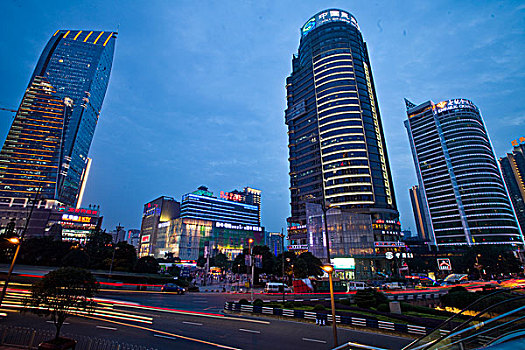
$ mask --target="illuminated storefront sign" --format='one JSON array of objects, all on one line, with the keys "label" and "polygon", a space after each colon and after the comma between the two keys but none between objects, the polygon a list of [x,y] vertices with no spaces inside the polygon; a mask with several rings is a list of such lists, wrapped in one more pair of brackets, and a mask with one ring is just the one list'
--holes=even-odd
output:
[{"label": "illuminated storefront sign", "polygon": [[438,113],[453,109],[462,108],[471,108],[477,111],[478,110],[476,106],[470,101],[466,99],[454,99],[452,100],[442,101],[438,103],[435,105],[436,111],[436,113]]},{"label": "illuminated storefront sign", "polygon": [[395,258],[400,259],[414,258],[413,253],[407,253],[395,252],[397,253],[390,252],[386,252],[385,254],[385,258],[390,260]]},{"label": "illuminated storefront sign", "polygon": [[307,228],[307,226],[305,225],[295,225],[297,226],[292,226],[288,227],[289,232],[290,231],[297,230],[302,230]]},{"label": "illuminated storefront sign", "polygon": [[237,225],[228,223],[220,222],[216,222],[215,225],[218,228],[232,229],[236,230],[253,231],[262,232],[262,227],[249,225],[243,225],[239,224]]},{"label": "illuminated storefront sign", "polygon": [[406,246],[405,243],[401,242],[379,241],[375,241],[377,242],[374,242],[375,247],[402,247],[404,248]]},{"label": "illuminated storefront sign", "polygon": [[288,246],[288,250],[308,250],[308,245],[306,244],[300,244],[298,245],[290,245]]},{"label": "illuminated storefront sign", "polygon": [[332,257],[331,262],[335,270],[340,270],[355,269],[355,259],[353,258],[333,258]]},{"label": "illuminated storefront sign", "polygon": [[315,28],[319,26],[328,22],[336,21],[340,21],[351,24],[359,30],[358,24],[355,18],[347,12],[333,9],[333,10],[324,11],[311,18],[305,23],[301,29],[301,32],[303,36],[305,35]]},{"label": "illuminated storefront sign", "polygon": [[62,220],[66,221],[70,221],[86,223],[90,223],[92,218],[93,217],[87,217],[75,215],[67,214],[63,214],[62,216]]},{"label": "illuminated storefront sign", "polygon": [[399,221],[395,220],[387,220],[379,219],[374,221],[375,224],[388,224],[401,225]]},{"label": "illuminated storefront sign", "polygon": [[141,242],[142,243],[149,243],[150,241],[150,235],[144,235],[143,237],[142,235]]},{"label": "illuminated storefront sign", "polygon": [[221,191],[220,194],[220,198],[233,201],[241,202],[243,199],[241,194],[237,194],[228,192]]},{"label": "illuminated storefront sign", "polygon": [[97,215],[99,211],[88,209],[67,207],[62,206],[57,208],[58,211],[61,212],[74,213],[78,214]]}]

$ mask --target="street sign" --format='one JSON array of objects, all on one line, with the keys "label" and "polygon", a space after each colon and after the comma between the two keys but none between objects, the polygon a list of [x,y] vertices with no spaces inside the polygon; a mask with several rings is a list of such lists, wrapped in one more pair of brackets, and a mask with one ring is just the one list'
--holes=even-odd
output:
[{"label": "street sign", "polygon": [[443,270],[450,271],[452,270],[450,259],[446,258],[438,258],[437,261],[438,266],[439,270]]}]

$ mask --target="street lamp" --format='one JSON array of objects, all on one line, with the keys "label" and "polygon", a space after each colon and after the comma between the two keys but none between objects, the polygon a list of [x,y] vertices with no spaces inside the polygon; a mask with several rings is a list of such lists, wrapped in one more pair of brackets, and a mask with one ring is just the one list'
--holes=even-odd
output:
[{"label": "street lamp", "polygon": [[329,275],[330,295],[331,302],[332,320],[332,324],[334,343],[334,347],[338,347],[337,332],[336,322],[335,305],[332,275],[334,270],[332,265],[328,264],[321,267]]},{"label": "street lamp", "polygon": [[282,266],[282,280],[283,298],[283,304],[284,306],[285,298],[285,293],[284,274],[285,269],[284,266],[284,233],[282,228],[281,233],[279,236],[281,237],[281,248]]},{"label": "street lamp", "polygon": [[0,306],[2,305],[4,297],[5,297],[7,289],[8,284],[10,280],[15,263],[20,249],[21,244],[20,243],[20,239],[17,237],[12,237],[6,240],[10,241],[9,242],[16,245],[16,249],[10,266],[6,280],[3,286],[2,291],[0,295]]},{"label": "street lamp", "polygon": [[112,258],[109,271],[109,275],[111,278],[112,269],[115,256],[115,254],[116,250],[120,249],[119,247],[115,246],[112,256]]},{"label": "street lamp", "polygon": [[254,278],[254,267],[253,250],[252,243],[255,241],[251,238],[249,238],[248,243],[249,241],[250,255],[250,260],[252,269],[251,276],[251,301],[253,304],[253,296]]}]

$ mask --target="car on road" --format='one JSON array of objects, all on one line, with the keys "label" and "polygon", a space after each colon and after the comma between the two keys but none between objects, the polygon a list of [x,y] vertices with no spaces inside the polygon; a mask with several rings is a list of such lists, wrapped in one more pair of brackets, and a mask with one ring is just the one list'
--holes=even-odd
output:
[{"label": "car on road", "polygon": [[171,292],[179,294],[183,294],[185,293],[185,289],[173,283],[166,283],[168,284],[164,284],[161,289],[162,292]]},{"label": "car on road", "polygon": [[266,293],[283,293],[283,288],[285,293],[292,293],[292,289],[288,286],[282,283],[271,282],[267,282],[263,292]]}]

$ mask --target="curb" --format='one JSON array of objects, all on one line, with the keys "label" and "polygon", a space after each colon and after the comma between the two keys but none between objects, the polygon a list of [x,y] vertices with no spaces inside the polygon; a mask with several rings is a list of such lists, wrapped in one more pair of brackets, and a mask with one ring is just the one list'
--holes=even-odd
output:
[{"label": "curb", "polygon": [[[324,319],[331,323],[333,315],[329,314],[311,311],[283,309],[261,306],[257,306],[246,304],[240,304],[236,302],[225,302],[224,310],[234,312],[242,312],[287,318],[303,319],[311,322]],[[371,319],[336,315],[336,323],[351,326],[358,328],[366,328],[401,333],[406,333],[415,336],[423,336],[432,332],[434,328],[412,325],[402,324]],[[439,330],[442,335],[449,332],[445,330]]]}]

